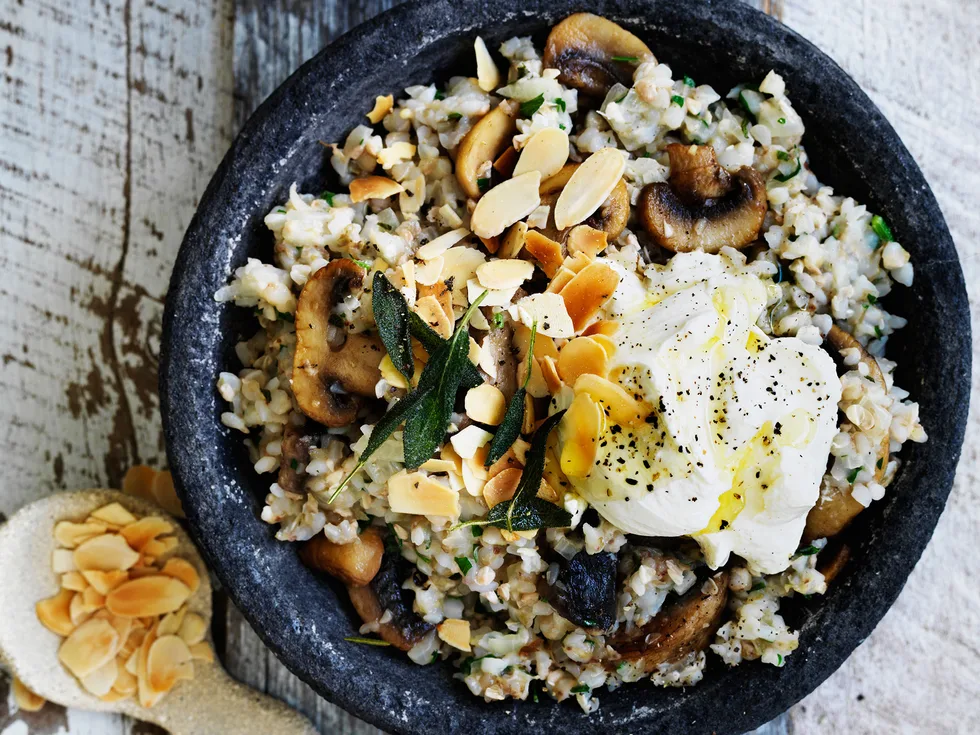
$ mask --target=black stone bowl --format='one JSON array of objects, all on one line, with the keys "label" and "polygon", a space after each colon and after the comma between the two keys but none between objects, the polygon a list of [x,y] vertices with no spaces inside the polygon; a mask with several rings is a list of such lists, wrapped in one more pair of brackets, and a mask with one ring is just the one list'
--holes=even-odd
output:
[{"label": "black stone bowl", "polygon": [[[164,323],[161,393],[169,459],[194,537],[209,564],[261,637],[286,665],[330,701],[387,730],[402,733],[549,733],[597,730],[608,733],[734,733],[761,725],[799,700],[827,678],[868,635],[894,601],[930,537],[949,493],[961,446],[968,407],[971,352],[969,312],[961,269],[940,209],[916,164],[888,122],[850,77],[812,45],[776,21],[742,4],[681,0],[488,0],[470,3],[420,0],[397,8],[352,31],[310,60],[275,92],[250,119],[213,178],[183,241],[171,283]],[[213,294],[249,256],[268,257],[272,240],[261,221],[295,180],[303,191],[321,191],[331,183],[320,140],[337,141],[363,119],[375,96],[460,73],[475,74],[471,40],[480,33],[492,48],[509,36],[532,34],[541,42],[551,24],[580,9],[605,15],[637,33],[677,75],[687,74],[724,92],[739,81],[759,80],[772,68],[785,77],[792,100],[806,123],[805,144],[818,177],[884,216],[913,259],[917,274],[913,288],[897,287],[886,304],[910,323],[889,345],[889,356],[900,364],[896,379],[919,403],[929,442],[903,448],[903,466],[885,498],[860,517],[851,531],[852,559],[828,593],[787,612],[800,631],[800,647],[781,669],[750,661],[730,671],[715,662],[699,686],[685,690],[658,689],[645,682],[602,693],[600,710],[586,717],[574,703],[484,702],[469,693],[446,664],[419,668],[396,650],[345,643],[357,622],[344,592],[314,577],[299,561],[294,547],[274,540],[274,528],[258,519],[270,478],[255,476],[242,445],[242,435],[224,428],[218,418],[224,407],[214,385],[220,370],[237,370],[234,341],[255,328],[248,310],[214,302]]]}]

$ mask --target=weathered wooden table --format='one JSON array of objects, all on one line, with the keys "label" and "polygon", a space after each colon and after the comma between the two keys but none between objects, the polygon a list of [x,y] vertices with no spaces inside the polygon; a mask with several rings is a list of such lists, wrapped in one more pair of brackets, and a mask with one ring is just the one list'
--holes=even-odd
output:
[{"label": "weathered wooden table", "polygon": [[[0,311],[0,440],[5,460],[0,468],[0,512],[8,513],[35,497],[67,488],[117,486],[127,466],[140,462],[163,467],[165,459],[156,394],[156,369],[162,311],[171,265],[198,198],[238,127],[262,99],[299,64],[340,33],[394,3],[389,0],[0,0],[0,286],[4,307]],[[770,733],[972,732],[980,701],[980,594],[970,571],[980,530],[978,418],[974,411],[954,493],[934,539],[898,602],[871,637],[826,684],[766,730]],[[971,294],[975,297],[980,253],[980,145],[974,116],[980,100],[980,4],[975,0],[824,0],[754,0],[830,53],[867,90],[898,129],[933,185],[959,248]],[[226,667],[241,680],[288,700],[315,719],[324,733],[368,733],[377,731],[320,699],[276,661],[230,603],[222,603],[216,617],[215,642]],[[117,718],[49,707],[34,715],[16,711],[0,678],[0,733],[150,733],[156,729]]]}]

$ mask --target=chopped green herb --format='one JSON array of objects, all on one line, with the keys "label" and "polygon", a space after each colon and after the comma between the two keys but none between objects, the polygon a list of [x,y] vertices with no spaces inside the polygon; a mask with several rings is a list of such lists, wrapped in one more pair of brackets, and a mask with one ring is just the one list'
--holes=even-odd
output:
[{"label": "chopped green herb", "polygon": [[498,657],[492,654],[488,654],[483,656],[475,658],[471,656],[464,659],[460,666],[460,670],[463,675],[467,676],[471,673],[473,665],[474,664],[487,658],[496,658]]},{"label": "chopped green herb", "polygon": [[440,90],[436,90],[434,97],[437,100],[444,100],[445,98],[445,94]]},{"label": "chopped green herb", "polygon": [[461,119],[462,115],[461,113],[457,112],[452,112],[447,115],[447,116],[449,120],[453,120],[453,121]]},{"label": "chopped green herb", "polygon": [[694,80],[689,76],[684,76],[683,79],[683,83],[687,86],[691,88],[693,88],[696,86]]},{"label": "chopped green herb", "polygon": [[786,124],[786,119],[787,118],[781,117],[779,118],[778,119],[778,123],[783,125]]},{"label": "chopped green herb", "polygon": [[774,177],[775,180],[781,182],[786,182],[793,178],[800,173],[802,166],[800,158],[797,158],[795,168],[790,172],[785,174],[781,173],[777,173]]},{"label": "chopped green herb", "polygon": [[864,468],[862,467],[857,468],[853,469],[847,474],[847,479],[850,484],[854,483],[857,477]]},{"label": "chopped green herb", "polygon": [[559,110],[559,111],[564,112],[566,111],[566,103],[563,98],[555,98],[554,103]]},{"label": "chopped green herb", "polygon": [[841,233],[843,228],[842,223],[836,222],[832,230],[832,234],[835,238],[839,239]]},{"label": "chopped green herb", "polygon": [[386,647],[392,645],[386,641],[380,639],[355,636],[349,636],[344,638],[345,641],[354,643],[382,647]]},{"label": "chopped green herb", "polygon": [[685,99],[681,96],[677,95],[673,95],[671,98],[671,103],[681,107],[685,106]]},{"label": "chopped green herb", "polygon": [[277,309],[276,312],[277,319],[285,322],[294,323],[295,319],[294,315],[286,312],[282,312]]},{"label": "chopped green herb", "polygon": [[784,658],[781,654],[777,654],[778,666],[783,666],[784,662]]},{"label": "chopped green herb", "polygon": [[360,260],[353,258],[348,258],[357,264],[362,268],[366,270],[370,270],[372,263],[367,261]]},{"label": "chopped green herb", "polygon": [[785,161],[790,159],[790,154],[786,151],[779,150],[776,153],[778,159]]},{"label": "chopped green herb", "polygon": [[284,208],[278,208],[277,211],[279,213],[286,214],[287,212],[288,211]]},{"label": "chopped green herb", "polygon": [[562,123],[559,123],[559,129],[564,130],[562,131],[566,130],[566,126]]},{"label": "chopped green herb", "polygon": [[637,62],[639,60],[638,57],[628,56],[612,56],[611,59],[616,62],[633,63]]},{"label": "chopped green herb", "polygon": [[490,187],[490,178],[489,177],[485,178],[478,178],[477,180],[478,188],[480,192],[486,192]]},{"label": "chopped green herb", "polygon": [[376,271],[372,284],[373,293],[372,300],[373,313],[380,337],[391,360],[397,370],[410,382],[414,374],[414,361],[409,324],[408,305],[401,293],[382,272]]},{"label": "chopped green herb", "polygon": [[520,104],[520,116],[523,118],[531,118],[538,110],[544,102],[544,97],[543,93],[530,100],[525,101]]},{"label": "chopped green herb", "polygon": [[617,104],[622,102],[626,97],[628,94],[628,90],[626,94],[625,92],[622,96],[615,100]]},{"label": "chopped green herb", "polygon": [[877,325],[876,324],[874,328],[876,336],[876,337],[881,338],[883,335],[881,328]]},{"label": "chopped green herb", "polygon": [[473,564],[468,557],[456,557],[455,560],[461,571],[464,575],[468,573],[473,566]]},{"label": "chopped green herb", "polygon": [[879,215],[874,215],[871,219],[871,227],[880,240],[887,243],[894,241],[893,234],[885,220]]},{"label": "chopped green herb", "polygon": [[471,529],[472,535],[475,537],[481,537],[483,534],[483,528],[479,526],[472,526]]},{"label": "chopped green herb", "polygon": [[389,232],[391,232],[394,228],[390,225],[386,223],[379,222],[378,225],[382,230]]},{"label": "chopped green herb", "polygon": [[580,684],[570,689],[570,692],[577,694],[584,693],[588,693],[592,690],[588,685]]},{"label": "chopped green herb", "polygon": [[875,305],[877,302],[877,296],[873,294],[868,294],[867,297],[867,301],[869,305]]},{"label": "chopped green herb", "polygon": [[431,564],[431,558],[416,551],[416,556],[427,563]]},{"label": "chopped green herb", "polygon": [[813,545],[809,545],[798,550],[796,553],[797,556],[810,556],[818,553],[820,549]]},{"label": "chopped green herb", "polygon": [[333,207],[334,203],[333,198],[335,195],[334,193],[325,190],[317,197],[324,200],[328,202],[328,206]]},{"label": "chopped green herb", "polygon": [[883,464],[883,458],[879,458],[876,463],[876,468],[880,470],[882,468]]},{"label": "chopped green herb", "polygon": [[296,458],[292,458],[290,461],[290,467],[293,471],[297,470],[299,466],[299,462]]},{"label": "chopped green herb", "polygon": [[498,329],[503,328],[505,321],[505,312],[498,312],[493,314],[491,328]]},{"label": "chopped green herb", "polygon": [[766,582],[764,579],[760,579],[760,580],[754,583],[750,589],[750,592],[758,591],[766,588]]}]

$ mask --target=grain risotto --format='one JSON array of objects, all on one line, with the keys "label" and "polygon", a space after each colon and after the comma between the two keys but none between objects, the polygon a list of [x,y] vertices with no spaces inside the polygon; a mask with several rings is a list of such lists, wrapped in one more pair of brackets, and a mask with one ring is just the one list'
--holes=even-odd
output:
[{"label": "grain risotto", "polygon": [[882,218],[816,180],[802,142],[804,127],[775,71],[721,94],[659,62],[642,40],[602,17],[576,13],[553,27],[542,53],[529,38],[511,38],[492,54],[480,37],[474,43],[477,74],[377,98],[364,123],[328,152],[344,192],[301,193],[296,189],[264,218],[276,241],[272,263],[250,258],[214,298],[254,310],[260,329],[235,349],[242,369],[219,374],[225,426],[243,433],[256,473],[273,476],[262,515],[282,540],[299,542],[302,561],[344,583],[364,624],[349,641],[396,646],[420,665],[449,660],[471,693],[489,700],[574,697],[586,713],[599,708],[598,691],[646,678],[668,687],[700,682],[709,651],[730,667],[755,658],[780,668],[799,641],[780,613],[781,598],[824,593],[849,556],[844,527],[883,494],[897,472],[902,443],[926,441],[916,405],[893,381],[887,339],[906,322],[882,307],[894,284],[912,284],[911,258]]}]

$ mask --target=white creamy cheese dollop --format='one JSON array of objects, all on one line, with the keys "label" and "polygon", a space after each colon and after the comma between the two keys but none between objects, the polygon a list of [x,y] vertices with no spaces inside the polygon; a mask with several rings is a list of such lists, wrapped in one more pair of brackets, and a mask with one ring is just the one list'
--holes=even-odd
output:
[{"label": "white creamy cheese dollop", "polygon": [[[692,536],[700,545],[711,568],[722,566],[733,552],[743,557],[757,573],[771,574],[786,569],[799,544],[808,511],[816,503],[832,440],[837,432],[837,405],[842,391],[833,359],[821,348],[794,338],[770,338],[755,325],[767,306],[767,284],[739,253],[729,251],[716,255],[698,252],[675,255],[666,266],[650,266],[643,279],[614,263],[622,278],[605,316],[618,322],[608,377],[644,408],[634,414],[643,418],[617,422],[607,405],[596,399],[605,416],[598,424],[595,454],[591,469],[568,476],[575,488],[608,521],[628,533],[649,536]],[[566,446],[575,430],[567,414],[559,429],[559,442]]]}]

